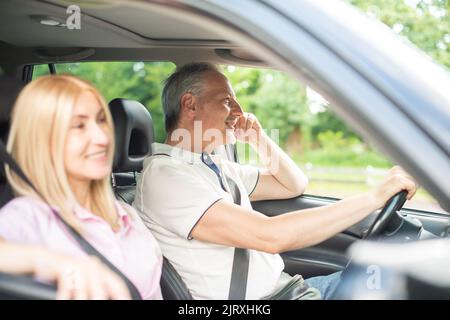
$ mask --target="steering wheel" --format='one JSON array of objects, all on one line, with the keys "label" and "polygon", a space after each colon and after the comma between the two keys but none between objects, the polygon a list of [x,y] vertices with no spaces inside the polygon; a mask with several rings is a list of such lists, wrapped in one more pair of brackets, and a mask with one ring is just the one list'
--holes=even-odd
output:
[{"label": "steering wheel", "polygon": [[401,191],[388,200],[378,216],[377,216],[365,235],[364,239],[372,239],[378,236],[382,232],[392,219],[395,213],[402,208],[406,200],[407,195],[407,191],[403,190],[405,191]]}]

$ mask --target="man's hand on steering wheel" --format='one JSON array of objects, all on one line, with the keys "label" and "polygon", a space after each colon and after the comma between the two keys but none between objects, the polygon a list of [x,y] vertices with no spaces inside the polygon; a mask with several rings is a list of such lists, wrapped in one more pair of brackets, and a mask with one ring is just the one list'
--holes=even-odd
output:
[{"label": "man's hand on steering wheel", "polygon": [[396,194],[403,190],[407,191],[407,199],[409,200],[413,197],[417,190],[418,186],[414,179],[408,174],[399,166],[393,166],[389,171],[385,178],[372,192],[377,208],[380,208],[384,206],[388,200]]},{"label": "man's hand on steering wheel", "polygon": [[384,207],[375,219],[370,227],[367,231],[364,237],[366,239],[375,239],[384,231],[393,219],[395,220],[396,212],[400,210],[407,199],[411,199],[414,195],[418,186],[415,182],[412,177],[407,174],[401,167],[396,166],[391,169],[382,183],[373,191],[373,195],[378,208]]}]

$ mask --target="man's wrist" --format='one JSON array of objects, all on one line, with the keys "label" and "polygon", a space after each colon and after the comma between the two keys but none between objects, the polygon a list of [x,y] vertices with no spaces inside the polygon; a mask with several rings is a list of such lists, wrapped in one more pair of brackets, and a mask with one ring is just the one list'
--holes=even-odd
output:
[{"label": "man's wrist", "polygon": [[257,152],[259,148],[259,147],[264,144],[267,144],[269,139],[270,139],[264,131],[264,130],[261,129],[256,135],[249,139],[248,144],[250,144]]},{"label": "man's wrist", "polygon": [[373,189],[375,190],[368,191],[366,194],[367,199],[367,203],[371,205],[370,206],[374,208],[374,210],[379,209],[383,204],[382,196],[379,193],[377,189]]}]

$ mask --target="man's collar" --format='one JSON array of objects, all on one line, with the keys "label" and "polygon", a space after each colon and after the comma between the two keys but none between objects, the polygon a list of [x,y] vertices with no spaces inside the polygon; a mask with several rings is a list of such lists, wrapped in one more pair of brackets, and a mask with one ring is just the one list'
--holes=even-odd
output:
[{"label": "man's collar", "polygon": [[201,153],[197,153],[174,146],[169,145],[155,142],[156,143],[152,143],[152,155],[166,155],[171,157],[175,159],[181,160],[187,163],[191,164],[203,162],[201,160]]}]

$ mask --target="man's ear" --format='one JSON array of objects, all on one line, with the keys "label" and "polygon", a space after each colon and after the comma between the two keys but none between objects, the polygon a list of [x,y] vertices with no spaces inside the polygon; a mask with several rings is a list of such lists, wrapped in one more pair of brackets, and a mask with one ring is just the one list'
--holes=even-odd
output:
[{"label": "man's ear", "polygon": [[195,96],[191,93],[184,93],[181,98],[180,104],[181,110],[188,118],[190,120],[194,121],[196,113],[196,108],[197,100]]}]

